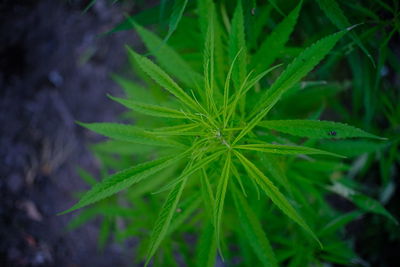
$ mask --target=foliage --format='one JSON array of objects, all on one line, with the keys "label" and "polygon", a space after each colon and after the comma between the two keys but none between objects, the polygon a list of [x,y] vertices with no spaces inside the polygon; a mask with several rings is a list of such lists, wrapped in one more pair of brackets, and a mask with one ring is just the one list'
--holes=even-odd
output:
[{"label": "foliage", "polygon": [[[383,135],[391,139],[382,138],[379,126],[372,127],[373,110],[382,107],[388,120],[398,125],[399,113],[388,92],[381,97],[376,91],[380,82],[379,74],[391,53],[385,44],[379,47],[384,56],[374,60],[362,36],[358,35],[338,2],[333,0],[319,1],[319,5],[333,29],[327,36],[311,35],[312,43],[298,41],[295,45],[289,41],[306,4],[302,1],[290,9],[273,1],[258,5],[255,1],[238,1],[233,9],[225,1],[198,0],[195,5],[192,1],[174,1],[167,32],[163,39],[140,25],[141,17],[130,17],[112,31],[135,28],[154,61],[127,47],[133,70],[146,82],[142,85],[116,75],[115,79],[125,91],[126,98],[109,97],[131,110],[123,116],[136,124],[98,123],[79,123],[87,128],[112,139],[91,147],[103,166],[103,180],[93,184],[93,177],[83,171],[82,175],[93,187],[81,196],[79,202],[65,212],[70,212],[90,205],[70,224],[75,227],[100,213],[104,217],[100,236],[101,244],[105,243],[112,227],[118,241],[134,236],[142,238],[138,251],[148,265],[154,258],[154,265],[177,266],[176,251],[188,266],[214,266],[219,255],[228,265],[299,266],[319,265],[328,262],[346,265],[362,261],[343,237],[345,226],[368,212],[386,217],[392,224],[397,224],[395,217],[385,209],[381,202],[368,197],[361,182],[354,179],[354,171],[360,158],[377,153],[390,153],[389,159],[382,159],[382,176],[386,185],[392,181],[386,167],[399,160],[396,151],[400,143],[398,138],[391,138],[398,129],[389,129]],[[366,112],[365,123],[359,123],[339,100],[331,105],[342,116],[348,124],[321,119],[329,99],[343,91],[346,82],[302,81],[305,77],[330,79],[329,73],[346,58],[355,77],[352,105],[356,112]],[[353,203],[353,211],[341,213],[326,198],[335,194]],[[376,68],[376,78],[367,96],[361,97],[360,90],[365,90],[364,75],[358,75],[359,67],[364,74]],[[359,51],[346,55],[349,41],[356,45],[367,59],[362,66],[358,61]],[[364,15],[374,16],[361,7],[348,5]],[[271,22],[264,15],[273,14],[282,19]],[[186,241],[188,234],[195,234],[197,241]],[[384,38],[388,41],[399,25],[394,25],[392,32]],[[263,33],[266,28],[273,28],[265,38]],[[372,133],[350,125],[350,121]],[[124,169],[110,176],[108,171]],[[364,101],[365,111],[360,108],[360,99]],[[152,9],[164,10],[163,4]],[[117,222],[122,219],[123,225],[117,226]],[[149,224],[154,225],[150,234]],[[364,172],[369,168],[363,164]]]}]

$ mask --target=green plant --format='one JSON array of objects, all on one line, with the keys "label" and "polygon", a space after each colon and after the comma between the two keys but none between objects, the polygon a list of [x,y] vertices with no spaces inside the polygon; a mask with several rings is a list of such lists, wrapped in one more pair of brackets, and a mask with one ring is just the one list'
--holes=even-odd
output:
[{"label": "green plant", "polygon": [[[261,263],[265,266],[275,266],[286,262],[291,266],[305,266],[312,263],[319,264],[325,261],[348,264],[357,258],[351,248],[336,235],[349,222],[361,216],[364,211],[376,212],[396,221],[378,202],[358,192],[359,184],[344,177],[342,172],[350,168],[348,164],[341,162],[342,155],[317,148],[320,139],[365,138],[384,139],[354,127],[341,123],[311,119],[320,116],[318,111],[301,119],[285,120],[271,112],[280,100],[287,101],[295,95],[298,102],[303,85],[312,87],[313,83],[298,84],[332,50],[335,45],[351,28],[345,29],[322,39],[300,52],[281,73],[281,65],[270,67],[280,55],[270,52],[283,50],[296,23],[302,4],[298,4],[262,43],[246,41],[243,7],[239,0],[230,22],[224,11],[220,17],[212,1],[198,1],[197,9],[202,41],[202,64],[191,64],[154,34],[132,22],[150,52],[162,68],[147,58],[127,48],[135,69],[142,74],[150,90],[116,76],[115,78],[126,90],[129,99],[110,97],[133,111],[136,125],[109,123],[80,123],[84,127],[115,140],[96,147],[102,162],[111,169],[131,163],[132,159],[121,157],[119,163],[103,154],[98,149],[120,155],[142,152],[141,158],[149,160],[111,175],[93,186],[68,212],[99,202],[98,210],[105,212],[104,204],[118,207],[117,199],[105,199],[133,185],[139,189],[126,191],[126,198],[131,200],[138,216],[146,216],[138,227],[138,221],[132,222],[123,235],[138,234],[140,227],[147,228],[148,221],[156,221],[145,252],[147,265],[164,240],[175,230],[185,232],[184,222],[190,221],[191,231],[199,221],[202,225],[196,253],[187,248],[187,254],[197,254],[195,261],[186,255],[185,260],[199,266],[214,266],[217,254],[231,261],[233,257],[232,249],[228,244],[239,244],[241,259],[247,266]],[[331,207],[324,197],[329,192],[334,192],[352,201],[360,209],[342,215]],[[112,209],[105,215],[129,217],[126,208],[115,213]],[[275,81],[269,86],[267,76],[271,76]],[[158,148],[143,151],[143,145]],[[150,208],[161,206],[159,213]],[[165,257],[171,257],[172,253],[167,251]],[[241,228],[231,223],[238,221]],[[180,85],[170,77],[175,76]],[[148,192],[158,193],[149,197]]]}]

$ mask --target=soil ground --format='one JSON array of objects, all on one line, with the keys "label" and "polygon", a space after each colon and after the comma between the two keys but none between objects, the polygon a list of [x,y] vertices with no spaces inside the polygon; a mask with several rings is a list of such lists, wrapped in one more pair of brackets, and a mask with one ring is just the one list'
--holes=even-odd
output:
[{"label": "soil ground", "polygon": [[0,181],[0,266],[127,266],[132,252],[131,248],[111,244],[103,254],[97,248],[97,230],[96,221],[69,233],[65,228],[72,215],[54,216],[75,202],[73,193],[87,188],[75,172],[78,165],[94,171],[98,168],[95,161],[84,145],[95,137],[75,124],[75,120],[90,122],[113,120],[121,110],[107,98],[106,93],[118,93],[119,89],[109,76],[111,72],[119,72],[126,64],[124,44],[135,42],[132,33],[126,32],[99,38],[99,34],[108,30],[124,17],[124,7],[100,0],[86,13],[82,12],[87,3],[83,1],[41,0],[5,0],[0,3]]}]

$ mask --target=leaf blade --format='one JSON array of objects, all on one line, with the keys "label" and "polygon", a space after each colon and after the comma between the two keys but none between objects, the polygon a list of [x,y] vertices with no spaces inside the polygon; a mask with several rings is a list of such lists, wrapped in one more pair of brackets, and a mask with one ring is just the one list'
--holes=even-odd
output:
[{"label": "leaf blade", "polygon": [[255,253],[264,266],[276,267],[278,266],[276,258],[269,241],[256,215],[249,205],[246,200],[234,186],[232,186],[233,190],[232,195],[236,209],[238,213],[240,223],[248,241],[253,249]]},{"label": "leaf blade", "polygon": [[156,105],[143,103],[135,101],[125,99],[111,96],[109,96],[110,98],[111,99],[115,101],[128,108],[146,115],[158,117],[171,118],[183,119],[190,118],[189,113],[185,113],[175,109],[160,106]]},{"label": "leaf blade", "polygon": [[130,125],[115,123],[78,123],[78,124],[95,132],[110,138],[121,141],[125,141],[139,144],[170,147],[181,146],[183,145],[178,143],[177,142],[156,136],[155,135],[140,128]]},{"label": "leaf blade", "polygon": [[164,238],[168,232],[168,229],[171,223],[174,213],[176,209],[184,188],[186,184],[187,178],[185,178],[176,185],[174,187],[170,192],[166,200],[156,221],[155,226],[151,235],[148,250],[146,257],[146,261],[145,266],[147,266]]},{"label": "leaf blade", "polygon": [[261,121],[258,126],[301,137],[316,138],[346,138],[361,137],[379,139],[384,139],[377,136],[366,132],[362,130],[352,126],[342,123],[328,121],[312,120],[270,120],[268,121]]},{"label": "leaf blade", "polygon": [[313,239],[317,241],[322,249],[322,245],[318,238],[315,234],[303,219],[280,191],[255,165],[241,154],[241,153],[234,150],[236,156],[249,174],[256,182],[260,186],[264,192],[281,211],[305,230]]},{"label": "leaf blade", "polygon": [[155,160],[143,163],[116,173],[98,183],[94,186],[82,196],[78,203],[77,203],[69,209],[59,214],[64,214],[84,207],[99,201],[112,195],[142,180],[147,178],[151,175],[175,163],[181,159],[185,154],[185,152],[177,156],[169,156],[165,157]]}]

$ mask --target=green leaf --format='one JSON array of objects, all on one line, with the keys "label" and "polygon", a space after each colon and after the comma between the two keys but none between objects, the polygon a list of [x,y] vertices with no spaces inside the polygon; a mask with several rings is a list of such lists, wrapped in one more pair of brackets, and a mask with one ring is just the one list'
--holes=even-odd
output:
[{"label": "green leaf", "polygon": [[168,233],[172,233],[178,229],[196,210],[200,205],[201,203],[201,198],[200,194],[194,194],[194,195],[190,197],[190,199],[181,204],[177,209],[177,211],[168,230]]},{"label": "green leaf", "polygon": [[231,63],[239,52],[237,62],[233,68],[232,77],[233,83],[237,91],[244,81],[247,74],[246,65],[247,67],[247,53],[245,35],[244,23],[242,3],[241,0],[238,0],[236,9],[233,16],[231,30],[229,38],[229,52]]},{"label": "green leaf", "polygon": [[320,236],[332,234],[333,233],[344,226],[352,221],[353,221],[358,218],[364,213],[360,210],[356,210],[356,211],[349,212],[338,217],[333,220],[323,227],[319,232]]},{"label": "green leaf", "polygon": [[147,155],[156,148],[146,145],[114,140],[108,140],[103,142],[102,142],[91,145],[90,147],[94,152],[99,153],[113,154],[124,155],[133,155],[131,154],[140,155]]},{"label": "green leaf", "polygon": [[[136,22],[141,24],[142,25],[148,25],[160,23],[164,23],[166,21],[160,21],[160,17],[159,15],[161,11],[161,5],[156,5],[156,6],[146,9],[137,14],[128,17],[108,32],[106,34],[114,33],[120,31],[129,30],[133,28],[132,21],[136,21]],[[171,13],[173,5],[166,5],[165,12],[166,13]]]},{"label": "green leaf", "polygon": [[359,193],[349,187],[345,183],[351,182],[351,180],[348,181],[344,179],[341,181],[337,181],[332,185],[326,188],[337,194],[338,194],[352,202],[357,206],[363,210],[377,214],[382,215],[393,221],[398,226],[398,220],[389,212],[388,212],[380,202],[365,195]]},{"label": "green leaf", "polygon": [[254,128],[265,116],[280,99],[283,94],[297,83],[313,69],[326,55],[334,46],[339,39],[351,29],[349,29],[331,35],[320,40],[305,50],[297,57],[293,61],[278,78],[256,106],[250,116],[251,120],[238,135],[233,143],[234,144],[242,138]]},{"label": "green leaf", "polygon": [[328,121],[310,120],[269,120],[267,121],[262,121],[257,125],[262,127],[292,135],[301,137],[314,138],[344,138],[363,137],[368,138],[385,139],[366,132],[362,130],[346,124],[335,122]]},{"label": "green leaf", "polygon": [[[217,245],[220,251],[221,251],[220,245],[221,227],[221,223],[223,210],[228,183],[230,177],[231,155],[229,151],[226,157],[225,163],[221,173],[220,179],[218,183],[215,199],[214,222],[214,226],[216,230]],[[222,253],[220,253],[221,255],[222,257]]]},{"label": "green leaf", "polygon": [[[343,11],[335,0],[319,0],[318,3],[323,11],[332,23],[340,30],[350,27],[351,25],[348,19],[345,15]],[[371,61],[375,67],[375,63],[373,58],[366,48],[365,47],[359,37],[353,32],[349,34],[351,35],[350,36],[354,41],[367,56]]]},{"label": "green leaf", "polygon": [[201,184],[202,198],[204,203],[205,209],[208,214],[210,220],[213,216],[214,206],[215,201],[214,200],[213,192],[210,184],[206,170],[204,168],[202,169]]},{"label": "green leaf", "polygon": [[360,208],[366,211],[382,215],[386,217],[396,224],[397,225],[399,224],[396,218],[389,212],[384,208],[380,202],[367,196],[360,194],[356,193],[350,195],[350,198],[354,204],[355,204]]},{"label": "green leaf", "polygon": [[77,171],[81,179],[87,184],[91,186],[95,185],[97,182],[97,181],[89,172],[84,169],[79,167],[78,169],[77,167]]},{"label": "green leaf", "polygon": [[208,223],[203,229],[202,233],[200,236],[196,250],[196,266],[201,267],[215,267],[216,258],[217,254],[217,249],[216,232],[214,227],[212,223]]},{"label": "green leaf", "polygon": [[320,148],[331,152],[340,154],[348,157],[352,157],[361,155],[365,153],[373,153],[381,150],[391,145],[387,142],[374,142],[370,140],[327,140],[322,142],[317,146]]},{"label": "green leaf", "polygon": [[172,13],[170,18],[169,21],[169,27],[167,35],[164,40],[166,43],[172,34],[176,29],[181,19],[188,2],[188,0],[175,0]]},{"label": "green leaf", "polygon": [[260,222],[255,213],[240,192],[232,185],[232,197],[239,217],[239,221],[246,237],[248,242],[251,246],[258,258],[262,262],[263,266],[271,267],[278,266],[275,256],[269,241],[264,231]]},{"label": "green leaf", "polygon": [[290,154],[288,155],[296,154],[294,155],[301,154],[307,154],[326,155],[338,157],[342,157],[343,159],[343,156],[329,152],[313,148],[301,146],[282,145],[272,144],[247,144],[245,145],[240,145],[234,146],[234,148],[239,149],[258,151],[274,154]]},{"label": "green leaf", "polygon": [[250,161],[239,152],[234,150],[235,154],[242,164],[250,176],[261,188],[264,192],[281,211],[285,214],[291,219],[299,225],[313,238],[317,241],[322,249],[322,245],[318,238],[307,224],[285,197],[279,190],[259,169]]},{"label": "green leaf", "polygon": [[189,64],[185,61],[182,58],[179,54],[156,35],[146,29],[135,23],[135,28],[144,42],[147,48],[153,56],[154,55],[157,61],[166,71],[170,73],[180,81],[187,86],[193,88],[197,88],[203,85],[203,79],[201,75],[193,70]]},{"label": "green leaf", "polygon": [[193,163],[193,162],[189,163],[180,176],[176,178],[155,192],[153,194],[157,194],[166,190],[174,186],[181,181],[186,177],[191,175],[198,171],[199,170],[205,167],[213,161],[217,159],[224,151],[220,151],[212,154],[204,158],[199,159],[198,158],[194,164]]},{"label": "green leaf", "polygon": [[139,182],[144,179],[169,166],[178,162],[186,153],[181,153],[183,154],[177,155],[164,157],[156,160],[137,165],[114,174],[98,183],[94,186],[82,196],[78,203],[69,209],[60,214],[64,214],[73,211],[91,204],[108,197],[116,193],[129,187],[134,184]]},{"label": "green leaf", "polygon": [[190,108],[197,110],[199,107],[198,103],[192,98],[184,92],[182,88],[172,80],[170,76],[166,73],[159,67],[147,58],[138,54],[128,47],[127,48],[129,53],[136,61],[139,65],[141,69],[145,72],[157,83],[179,99],[179,100]]},{"label": "green leaf", "polygon": [[285,45],[289,39],[289,37],[293,31],[294,27],[296,24],[302,4],[302,0],[283,21],[276,26],[271,34],[269,34],[262,44],[253,57],[252,67],[256,69],[257,74],[271,65],[279,55],[279,51],[283,50]]},{"label": "green leaf", "polygon": [[145,266],[147,266],[164,238],[168,232],[169,227],[174,214],[176,212],[177,206],[187,181],[187,177],[181,181],[176,185],[174,187],[170,192],[166,200],[156,221],[152,234],[150,238],[150,243],[147,254],[146,258],[146,262]]},{"label": "green leaf", "polygon": [[118,140],[141,144],[159,146],[174,147],[178,145],[183,146],[180,144],[167,139],[158,137],[151,133],[143,130],[134,126],[122,124],[114,123],[78,123],[78,124],[95,132],[103,135],[110,138]]},{"label": "green leaf", "polygon": [[147,115],[158,117],[173,118],[177,118],[182,119],[191,118],[189,113],[185,113],[181,111],[170,108],[159,106],[157,105],[147,104],[135,101],[127,100],[126,99],[109,96],[111,99],[125,106],[126,107],[136,111],[144,114]]},{"label": "green leaf", "polygon": [[121,86],[127,96],[128,97],[135,100],[135,101],[139,101],[147,103],[151,102],[153,97],[150,90],[139,85],[128,79],[122,77],[118,75],[113,74],[112,76],[113,80]]},{"label": "green leaf", "polygon": [[198,131],[194,131],[188,132],[191,130],[195,129],[199,127],[199,125],[195,123],[188,123],[186,124],[178,125],[174,126],[157,128],[152,131],[154,134],[163,136],[174,135],[198,135],[202,133]]},{"label": "green leaf", "polygon": [[99,231],[98,240],[98,245],[100,249],[101,250],[103,251],[105,247],[110,236],[110,233],[112,229],[113,223],[113,221],[111,217],[105,216],[102,221]]}]

